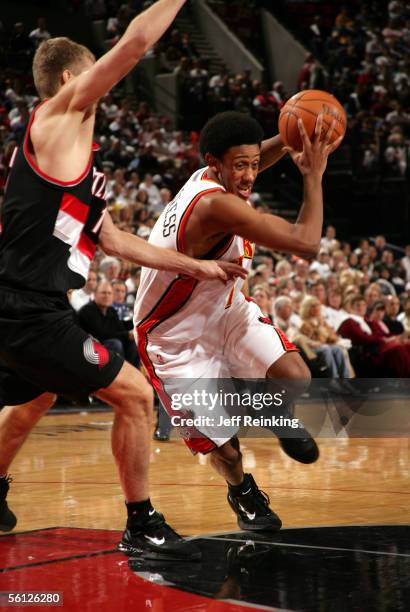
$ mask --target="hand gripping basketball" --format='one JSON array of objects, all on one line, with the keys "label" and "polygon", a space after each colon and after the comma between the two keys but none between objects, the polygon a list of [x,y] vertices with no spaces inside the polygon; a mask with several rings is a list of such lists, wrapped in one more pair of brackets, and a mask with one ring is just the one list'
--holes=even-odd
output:
[{"label": "hand gripping basketball", "polygon": [[323,119],[322,113],[317,119],[312,140],[310,140],[302,120],[298,119],[298,128],[303,147],[302,151],[296,150],[288,146],[284,147],[283,151],[288,152],[299,169],[302,175],[309,175],[316,176],[321,178],[326,168],[328,156],[339,146],[343,138],[343,135],[333,141],[333,137],[336,123],[334,119],[324,137],[322,137]]},{"label": "hand gripping basketball", "polygon": [[346,114],[344,108],[334,96],[328,92],[317,90],[305,90],[296,94],[289,99],[281,110],[278,125],[282,140],[286,146],[289,146],[296,150],[301,151],[303,144],[298,127],[298,119],[302,120],[307,133],[312,140],[319,115],[323,115],[322,124],[323,137],[329,131],[332,124],[334,124],[333,131],[332,140],[337,141],[339,137],[344,135],[346,130]]}]

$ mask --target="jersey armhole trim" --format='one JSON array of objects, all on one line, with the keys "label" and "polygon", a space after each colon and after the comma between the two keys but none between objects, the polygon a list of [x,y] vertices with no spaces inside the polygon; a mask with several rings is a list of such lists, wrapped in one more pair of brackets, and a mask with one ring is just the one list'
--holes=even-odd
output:
[{"label": "jersey armhole trim", "polygon": [[182,215],[178,226],[177,233],[176,243],[177,251],[185,254],[184,234],[187,223],[192,212],[194,207],[200,199],[204,196],[212,193],[217,192],[225,193],[222,187],[218,187],[203,190],[195,196],[191,201]]},{"label": "jersey armhole trim", "polygon": [[23,151],[25,159],[33,171],[41,178],[54,185],[65,187],[73,187],[78,185],[89,174],[93,159],[93,151],[91,148],[90,156],[86,167],[80,176],[76,179],[72,181],[64,181],[51,177],[41,170],[32,157],[29,150],[30,131],[36,112],[47,100],[45,100],[35,107],[31,115],[26,131],[23,143]]}]

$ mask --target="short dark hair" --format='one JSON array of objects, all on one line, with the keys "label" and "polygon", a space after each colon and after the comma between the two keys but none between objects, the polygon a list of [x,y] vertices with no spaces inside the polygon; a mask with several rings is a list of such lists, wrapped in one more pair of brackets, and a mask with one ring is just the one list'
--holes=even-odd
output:
[{"label": "short dark hair", "polygon": [[202,130],[200,138],[200,151],[203,157],[208,153],[220,160],[228,149],[234,146],[258,144],[260,146],[263,139],[263,130],[257,121],[246,114],[234,111],[227,111],[216,115],[209,120]]}]

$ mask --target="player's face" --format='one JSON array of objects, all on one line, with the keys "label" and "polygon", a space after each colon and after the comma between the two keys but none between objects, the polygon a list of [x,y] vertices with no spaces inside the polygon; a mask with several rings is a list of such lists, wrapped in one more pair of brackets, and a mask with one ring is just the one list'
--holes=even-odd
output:
[{"label": "player's face", "polygon": [[231,147],[225,154],[222,160],[219,164],[219,177],[228,192],[232,193],[244,200],[248,200],[252,192],[253,186],[259,172],[260,158],[260,149],[259,145],[242,145]]}]

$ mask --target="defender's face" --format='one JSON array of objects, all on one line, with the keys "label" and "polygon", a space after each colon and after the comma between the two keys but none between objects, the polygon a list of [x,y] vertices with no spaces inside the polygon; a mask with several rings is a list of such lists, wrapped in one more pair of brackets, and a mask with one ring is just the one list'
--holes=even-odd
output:
[{"label": "defender's face", "polygon": [[260,160],[260,146],[256,144],[254,145],[243,145],[232,147],[225,153],[222,160],[218,162],[218,176],[228,192],[232,193],[244,200],[248,200],[252,192],[253,186],[259,172]]}]

